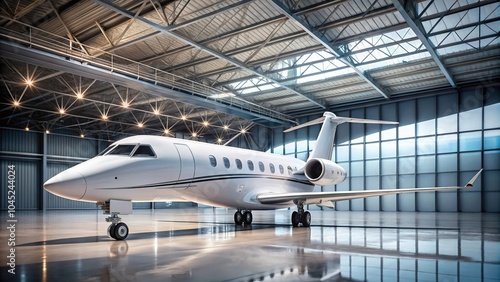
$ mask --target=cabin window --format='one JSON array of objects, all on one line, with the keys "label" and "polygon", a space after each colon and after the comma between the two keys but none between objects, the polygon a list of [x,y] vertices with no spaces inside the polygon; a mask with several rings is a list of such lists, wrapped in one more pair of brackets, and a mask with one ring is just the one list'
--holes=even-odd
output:
[{"label": "cabin window", "polygon": [[154,157],[156,156],[153,150],[150,145],[140,145],[135,151],[133,154],[133,157]]},{"label": "cabin window", "polygon": [[109,146],[104,150],[100,153],[97,155],[100,156],[105,155],[107,153],[117,145],[111,145]]},{"label": "cabin window", "polygon": [[210,155],[209,158],[210,163],[212,167],[216,167],[217,166],[217,162],[216,158],[212,155]]},{"label": "cabin window", "polygon": [[291,166],[288,166],[287,168],[289,176],[290,175],[292,174],[292,170]]},{"label": "cabin window", "polygon": [[252,171],[254,170],[254,165],[252,161],[250,160],[248,160],[247,163],[249,170]]},{"label": "cabin window", "polygon": [[224,165],[226,168],[230,168],[230,162],[228,158],[224,157],[223,159]]},{"label": "cabin window", "polygon": [[275,173],[275,167],[271,162],[269,165],[271,173]]},{"label": "cabin window", "polygon": [[243,169],[242,168],[242,163],[240,159],[238,159],[234,160],[236,161],[236,165],[239,170]]},{"label": "cabin window", "polygon": [[263,163],[261,162],[259,162],[259,168],[261,172],[264,172],[265,171],[265,167]]},{"label": "cabin window", "polygon": [[111,150],[110,151],[107,155],[118,155],[129,156],[133,150],[136,146],[137,145],[119,145],[117,146]]},{"label": "cabin window", "polygon": [[282,165],[279,165],[279,170],[281,174],[284,174],[284,169]]}]

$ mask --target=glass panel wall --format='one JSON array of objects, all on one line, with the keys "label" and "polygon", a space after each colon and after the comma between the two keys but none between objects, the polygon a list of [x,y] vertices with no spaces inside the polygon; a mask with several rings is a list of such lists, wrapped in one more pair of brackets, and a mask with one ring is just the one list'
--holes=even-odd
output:
[{"label": "glass panel wall", "polygon": [[[338,126],[335,145],[332,160],[340,164],[348,172],[348,177],[344,183],[330,187],[322,187],[320,191],[336,191],[359,190],[361,185],[363,189],[389,189],[411,187],[426,187],[464,185],[479,169],[484,168],[484,172],[477,182],[474,188],[464,190],[397,195],[369,198],[363,200],[336,202],[336,210],[374,210],[447,211],[500,212],[500,188],[497,184],[500,180],[500,87],[477,88],[464,90],[460,94],[446,94],[341,111],[331,110],[338,116],[398,121],[400,125],[354,124],[342,124]],[[275,153],[295,155],[305,160],[314,147],[320,125],[301,130],[300,138],[293,140],[294,133],[284,134],[276,129],[274,139]],[[306,120],[311,120],[319,116],[311,116]]]}]

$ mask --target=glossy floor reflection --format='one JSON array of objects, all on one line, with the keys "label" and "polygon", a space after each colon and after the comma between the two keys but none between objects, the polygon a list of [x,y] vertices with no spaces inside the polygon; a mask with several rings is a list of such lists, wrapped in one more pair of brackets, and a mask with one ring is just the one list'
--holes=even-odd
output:
[{"label": "glossy floor reflection", "polygon": [[289,224],[290,211],[254,211],[254,224],[250,227],[236,227],[232,222],[234,210],[204,208],[200,209],[144,210],[134,211],[134,215],[122,216],[132,231],[126,241],[116,241],[106,236],[107,223],[100,211],[71,211],[17,212],[15,259],[15,275],[9,274],[6,255],[9,251],[6,213],[2,214],[0,281],[378,281],[500,281],[500,216],[496,214],[353,212],[313,211],[313,225],[309,228],[292,228]]}]

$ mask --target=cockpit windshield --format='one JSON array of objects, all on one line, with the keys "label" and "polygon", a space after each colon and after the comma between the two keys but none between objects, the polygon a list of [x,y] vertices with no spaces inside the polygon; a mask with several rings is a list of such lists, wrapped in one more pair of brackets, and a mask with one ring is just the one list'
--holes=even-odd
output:
[{"label": "cockpit windshield", "polygon": [[98,156],[111,155],[131,156],[134,157],[156,157],[156,154],[151,146],[147,144],[123,144],[117,145],[115,144],[110,146],[101,152]]},{"label": "cockpit windshield", "polygon": [[135,151],[133,154],[133,157],[154,157],[156,156],[153,150],[150,145],[140,145]]},{"label": "cockpit windshield", "polygon": [[106,155],[116,155],[129,156],[137,145],[133,144],[134,145],[119,145],[110,150]]}]

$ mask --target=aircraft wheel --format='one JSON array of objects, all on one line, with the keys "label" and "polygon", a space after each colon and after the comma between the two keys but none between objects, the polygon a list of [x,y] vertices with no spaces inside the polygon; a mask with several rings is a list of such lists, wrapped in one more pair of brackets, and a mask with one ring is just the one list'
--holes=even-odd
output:
[{"label": "aircraft wheel", "polygon": [[310,212],[306,211],[307,212],[304,212],[301,219],[301,223],[302,223],[304,227],[309,227],[311,223],[311,216]]},{"label": "aircraft wheel", "polygon": [[128,235],[129,231],[128,227],[125,223],[121,222],[115,226],[114,231],[115,237],[113,237],[117,240],[124,240]]},{"label": "aircraft wheel", "polygon": [[243,215],[244,223],[247,224],[251,224],[253,220],[253,216],[251,212],[250,211],[246,211],[246,213],[245,211]]},{"label": "aircraft wheel", "polygon": [[116,225],[114,224],[110,224],[108,227],[107,232],[108,236],[114,239],[116,239],[115,236],[115,229]]},{"label": "aircraft wheel", "polygon": [[297,211],[294,211],[292,214],[291,219],[292,225],[293,227],[297,227],[298,226],[300,221],[299,219],[299,215]]},{"label": "aircraft wheel", "polygon": [[234,215],[234,221],[236,225],[242,225],[243,220],[243,216],[241,212],[239,211],[237,211]]}]

